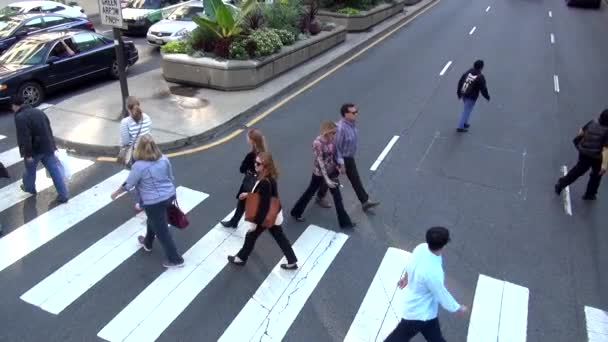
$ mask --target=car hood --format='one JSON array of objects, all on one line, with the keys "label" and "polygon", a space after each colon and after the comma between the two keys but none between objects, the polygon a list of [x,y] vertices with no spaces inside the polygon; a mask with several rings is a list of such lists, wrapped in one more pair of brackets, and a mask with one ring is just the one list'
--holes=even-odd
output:
[{"label": "car hood", "polygon": [[33,68],[35,66],[30,65],[10,64],[4,64],[0,63],[0,79],[4,79],[12,77],[20,73],[25,72]]},{"label": "car hood", "polygon": [[123,8],[122,11],[122,15],[123,19],[137,19],[145,16],[154,10],[146,9],[145,9]]},{"label": "car hood", "polygon": [[149,30],[151,32],[159,32],[174,33],[179,31],[185,28],[189,31],[194,30],[198,25],[192,21],[174,21],[165,19],[151,26]]}]

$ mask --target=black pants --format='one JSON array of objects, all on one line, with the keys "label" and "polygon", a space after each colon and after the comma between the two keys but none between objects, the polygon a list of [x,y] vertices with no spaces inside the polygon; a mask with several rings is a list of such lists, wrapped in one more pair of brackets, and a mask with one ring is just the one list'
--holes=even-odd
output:
[{"label": "black pants", "polygon": [[[317,176],[313,174],[308,187],[296,203],[290,213],[293,217],[301,217],[308,204],[314,195],[315,192],[323,185],[328,189],[323,176]],[[334,187],[336,188],[329,188],[333,198],[340,227],[352,226],[351,220],[346,211],[345,211],[339,186]]]},{"label": "black pants", "polygon": [[282,230],[281,226],[274,226],[267,229],[261,226],[257,226],[255,230],[246,233],[244,244],[240,251],[236,254],[241,260],[246,261],[253,250],[256,242],[258,238],[264,231],[268,230],[283,252],[287,260],[287,263],[292,264],[297,262],[297,258],[291,246],[290,242]]},{"label": "black pants", "polygon": [[591,171],[585,194],[585,196],[594,197],[597,193],[602,176],[600,175],[602,159],[592,158],[579,153],[579,158],[577,163],[565,176],[560,178],[558,182],[559,187],[563,189],[571,184],[590,169]]},{"label": "black pants", "polygon": [[[370,199],[361,181],[354,158],[352,157],[344,157],[344,165],[346,174],[359,200],[362,204],[366,203]],[[317,198],[324,198],[328,190],[327,185],[323,183],[320,187],[317,193]]]},{"label": "black pants", "polygon": [[232,226],[237,226],[245,211],[245,204],[246,206],[245,200],[238,200],[237,205],[235,212],[233,216],[229,221]]},{"label": "black pants", "polygon": [[403,318],[397,326],[386,339],[385,342],[405,342],[410,340],[420,332],[428,342],[446,342],[442,335],[438,318],[436,318],[428,321],[406,320]]}]

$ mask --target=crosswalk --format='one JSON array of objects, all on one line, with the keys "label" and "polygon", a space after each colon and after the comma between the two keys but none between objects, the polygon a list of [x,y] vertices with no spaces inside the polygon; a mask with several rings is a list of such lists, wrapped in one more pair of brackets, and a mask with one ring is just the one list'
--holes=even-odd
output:
[{"label": "crosswalk", "polygon": [[[234,214],[233,209],[222,218],[217,216],[214,226],[183,255],[186,262],[183,268],[164,270],[96,331],[90,331],[90,340],[96,336],[107,341],[155,341],[186,312],[195,300],[228,266],[226,256],[235,252],[242,246],[247,228],[242,219],[237,229],[224,228],[220,223]],[[292,244],[299,259],[299,267],[295,272],[281,269],[284,258],[278,261],[257,289],[225,327],[218,341],[279,341],[283,340],[328,271],[336,267],[336,259],[350,239],[346,233],[310,224]],[[145,212],[136,214],[88,246],[75,246],[76,253],[51,272],[47,273],[21,292],[20,303],[60,318],[62,313],[77,301],[86,301],[93,288],[140,250],[136,237],[145,232],[146,222]],[[52,208],[0,238],[0,273],[63,234],[70,234],[71,229],[112,203],[109,194],[125,181],[128,171],[123,170],[114,173],[71,198],[68,203]],[[468,326],[467,342],[487,341],[522,342],[527,340],[529,291],[526,287],[479,274]],[[353,318],[345,329],[344,342],[383,341],[400,321],[402,292],[397,285],[411,254],[398,248],[388,246]],[[211,201],[212,194],[178,185],[177,194],[182,210],[188,213]],[[608,317],[602,310],[585,307],[589,330],[589,341],[606,341]],[[27,199],[27,194],[21,192],[16,181],[0,189],[0,212],[17,205]],[[75,175],[92,166],[93,161],[71,157]],[[40,170],[36,188],[41,192],[51,187],[52,182]],[[0,153],[0,161],[12,166],[11,152]]]}]

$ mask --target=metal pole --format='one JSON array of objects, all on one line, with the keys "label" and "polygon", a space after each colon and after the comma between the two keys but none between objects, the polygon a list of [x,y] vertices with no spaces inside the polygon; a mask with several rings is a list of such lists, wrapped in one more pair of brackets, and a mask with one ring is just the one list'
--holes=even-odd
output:
[{"label": "metal pole", "polygon": [[129,94],[128,86],[126,76],[126,67],[125,54],[124,43],[122,39],[122,34],[120,28],[113,28],[114,40],[115,38],[116,53],[119,71],[119,79],[121,91],[122,101],[122,116],[127,118],[128,114],[126,103],[127,98]]}]

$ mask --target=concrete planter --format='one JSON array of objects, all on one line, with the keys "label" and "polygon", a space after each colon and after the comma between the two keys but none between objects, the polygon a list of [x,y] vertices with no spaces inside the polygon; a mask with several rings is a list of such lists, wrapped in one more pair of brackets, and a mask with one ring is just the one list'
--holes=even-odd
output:
[{"label": "concrete planter", "polygon": [[356,15],[348,15],[324,10],[320,10],[317,15],[317,18],[322,21],[331,22],[345,27],[348,32],[364,31],[392,16],[402,11],[406,4],[415,4],[421,0],[397,0],[391,4],[387,3],[381,4],[368,11],[362,11]]},{"label": "concrete planter", "polygon": [[244,90],[256,88],[263,83],[303,63],[343,42],[346,37],[346,30],[342,27],[337,27],[331,31],[322,31],[317,35],[305,40],[299,41],[290,46],[283,47],[280,52],[258,60],[222,60],[209,57],[196,58],[183,54],[163,54],[161,65],[164,78],[168,81],[176,83],[222,90]]}]

